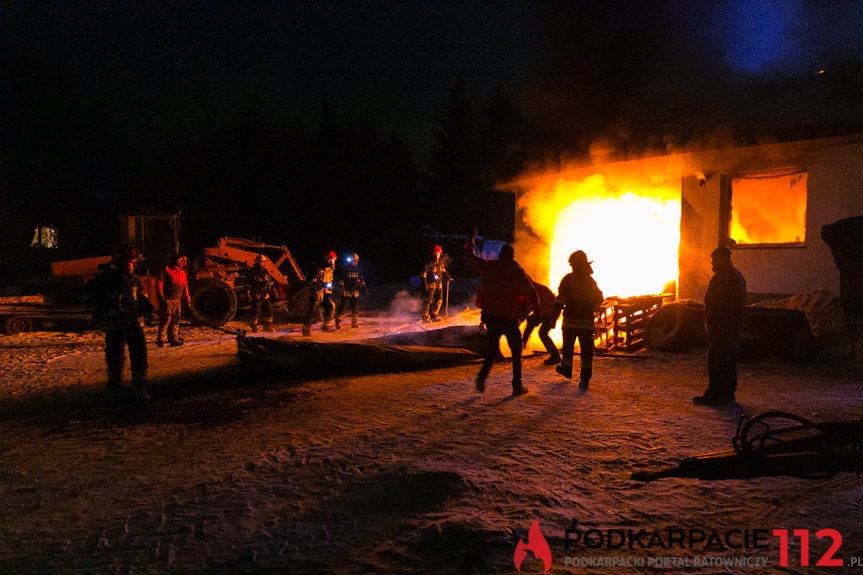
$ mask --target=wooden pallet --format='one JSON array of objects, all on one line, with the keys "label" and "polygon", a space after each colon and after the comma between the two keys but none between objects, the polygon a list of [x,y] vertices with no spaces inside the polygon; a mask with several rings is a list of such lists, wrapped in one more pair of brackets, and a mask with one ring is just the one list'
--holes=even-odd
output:
[{"label": "wooden pallet", "polygon": [[642,348],[645,343],[645,333],[648,320],[657,311],[669,294],[660,294],[622,298],[610,298],[602,302],[601,309],[595,319],[595,324],[597,336],[597,347],[608,350],[619,349],[630,351]]}]

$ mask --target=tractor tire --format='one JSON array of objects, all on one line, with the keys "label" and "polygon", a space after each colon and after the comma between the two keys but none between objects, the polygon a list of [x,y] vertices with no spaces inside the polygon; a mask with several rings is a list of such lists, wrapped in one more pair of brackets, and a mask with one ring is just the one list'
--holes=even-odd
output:
[{"label": "tractor tire", "polygon": [[681,303],[672,303],[663,306],[652,316],[647,324],[645,338],[647,344],[650,348],[673,352],[685,352],[691,345],[698,343],[699,337],[697,322],[697,313]]},{"label": "tractor tire", "polygon": [[237,312],[238,302],[234,290],[227,284],[215,278],[205,278],[195,283],[191,292],[191,310],[196,320],[215,326],[221,326],[232,320]]},{"label": "tractor tire", "polygon": [[3,321],[3,333],[6,335],[13,335],[18,333],[31,331],[33,328],[32,320],[28,317],[16,316],[6,316]]}]

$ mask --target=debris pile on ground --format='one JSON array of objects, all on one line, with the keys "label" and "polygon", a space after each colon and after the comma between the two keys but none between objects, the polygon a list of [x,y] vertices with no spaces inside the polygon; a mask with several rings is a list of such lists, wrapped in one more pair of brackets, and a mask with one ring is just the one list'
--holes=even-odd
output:
[{"label": "debris pile on ground", "polygon": [[839,298],[822,289],[817,290],[780,299],[766,300],[755,304],[755,306],[773,309],[790,309],[803,311],[806,316],[815,337],[821,347],[822,356],[827,359],[838,357],[847,357],[850,352],[851,336],[851,320],[843,310]]}]

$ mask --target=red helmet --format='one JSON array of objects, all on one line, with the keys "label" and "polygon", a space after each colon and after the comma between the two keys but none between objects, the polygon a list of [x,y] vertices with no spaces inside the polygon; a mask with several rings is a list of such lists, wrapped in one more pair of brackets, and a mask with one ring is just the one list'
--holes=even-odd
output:
[{"label": "red helmet", "polygon": [[337,255],[335,251],[331,250],[325,254],[325,258],[324,259],[328,261],[331,260],[337,259]]},{"label": "red helmet", "polygon": [[432,251],[433,254],[441,255],[443,250],[442,251],[442,247],[439,245],[435,245]]},{"label": "red helmet", "polygon": [[141,253],[133,247],[128,245],[120,245],[112,255],[112,262],[118,265],[127,265],[128,263],[142,259]]}]

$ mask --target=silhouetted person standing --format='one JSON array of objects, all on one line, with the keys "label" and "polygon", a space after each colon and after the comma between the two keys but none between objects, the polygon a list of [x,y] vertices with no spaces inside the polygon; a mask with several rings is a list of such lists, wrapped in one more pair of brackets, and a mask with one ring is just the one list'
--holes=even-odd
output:
[{"label": "silhouetted person standing", "polygon": [[708,387],[704,394],[693,398],[693,403],[704,405],[722,405],[734,402],[737,385],[737,362],[739,347],[739,337],[742,330],[746,288],[745,277],[731,264],[731,251],[721,246],[711,253],[711,264],[715,275],[710,279],[704,301],[704,315],[709,344],[708,357]]},{"label": "silhouetted person standing", "polygon": [[481,321],[486,326],[487,340],[486,352],[483,364],[476,378],[476,389],[480,392],[485,391],[485,381],[499,352],[499,341],[501,336],[505,336],[511,351],[513,377],[512,381],[513,395],[521,395],[528,392],[522,381],[521,342],[519,327],[520,319],[519,314],[526,302],[534,309],[539,309],[540,305],[536,292],[531,281],[519,264],[514,261],[514,248],[509,244],[502,246],[497,260],[486,261],[476,256],[473,250],[474,259],[480,267],[482,275],[481,290],[477,298],[478,305],[482,308]]},{"label": "silhouetted person standing", "polygon": [[274,289],[270,274],[265,266],[268,265],[268,259],[263,253],[256,256],[254,264],[247,276],[247,294],[251,302],[250,321],[250,329],[253,333],[258,331],[258,326],[262,320],[266,331],[273,332],[274,311],[272,302]]},{"label": "silhouetted person standing", "polygon": [[350,305],[351,319],[351,328],[359,328],[358,313],[360,292],[365,289],[366,285],[359,264],[359,257],[357,253],[353,253],[346,257],[346,264],[341,273],[342,277],[343,295],[338,307],[335,317],[335,325],[336,329],[341,329],[341,317],[346,308]]},{"label": "silhouetted person standing", "polygon": [[155,344],[159,347],[164,347],[166,333],[168,341],[171,346],[178,346],[183,345],[183,340],[179,333],[179,326],[181,317],[183,300],[189,307],[191,303],[187,274],[185,269],[187,258],[177,253],[172,258],[170,263],[162,272],[157,281],[157,289],[160,305],[157,340]]},{"label": "silhouetted person standing", "polygon": [[452,279],[447,271],[442,258],[442,247],[436,244],[431,253],[431,257],[426,263],[420,277],[422,290],[421,315],[421,322],[439,321],[438,315],[442,304],[443,298],[444,283]]},{"label": "silhouetted person standing", "polygon": [[105,333],[105,354],[108,376],[107,384],[110,391],[120,391],[125,360],[125,349],[128,345],[133,387],[140,399],[150,399],[145,386],[148,363],[145,335],[141,321],[142,316],[152,317],[154,309],[145,294],[141,279],[135,273],[136,264],[142,258],[139,252],[132,247],[123,245],[115,252],[109,267],[84,286],[83,301],[93,310],[94,324]]},{"label": "silhouetted person standing", "polygon": [[558,307],[563,309],[562,331],[563,335],[562,360],[555,370],[568,379],[572,378],[574,347],[577,338],[579,342],[581,362],[579,388],[583,391],[587,390],[592,374],[592,365],[594,346],[594,314],[603,300],[603,295],[592,276],[593,270],[584,251],[578,250],[571,254],[568,261],[573,271],[562,278],[558,292]]}]

